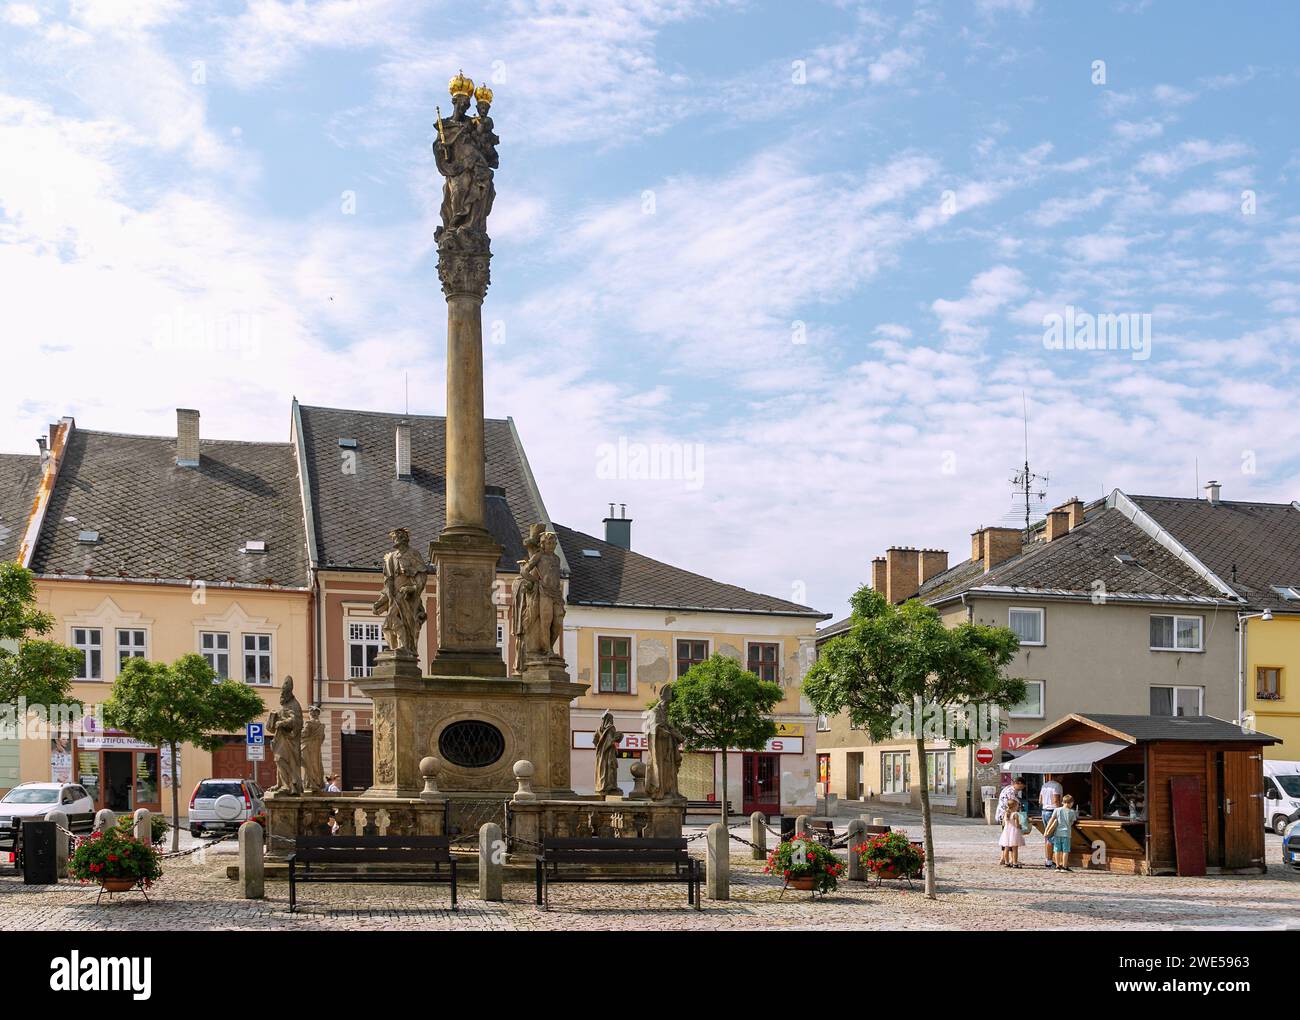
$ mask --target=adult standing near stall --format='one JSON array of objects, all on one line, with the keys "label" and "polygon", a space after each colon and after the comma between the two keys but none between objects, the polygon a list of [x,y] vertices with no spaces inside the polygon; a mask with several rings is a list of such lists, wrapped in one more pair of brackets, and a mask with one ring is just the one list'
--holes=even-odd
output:
[{"label": "adult standing near stall", "polygon": [[[1049,822],[1056,810],[1062,803],[1063,788],[1060,783],[1055,781],[1050,773],[1045,778],[1040,793],[1040,802],[1043,827],[1045,832]],[[1055,868],[1056,864],[1053,854],[1053,844],[1051,839],[1045,836],[1044,843],[1045,862],[1044,867],[1049,868]]]}]

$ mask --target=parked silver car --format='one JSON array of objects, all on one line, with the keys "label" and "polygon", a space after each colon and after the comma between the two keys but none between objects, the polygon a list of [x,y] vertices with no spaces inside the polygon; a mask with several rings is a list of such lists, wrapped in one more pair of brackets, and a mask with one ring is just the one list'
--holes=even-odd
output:
[{"label": "parked silver car", "polygon": [[246,779],[234,779],[211,778],[202,780],[196,785],[189,804],[188,817],[190,832],[195,837],[237,830],[243,822],[264,812],[263,791],[256,783]]}]

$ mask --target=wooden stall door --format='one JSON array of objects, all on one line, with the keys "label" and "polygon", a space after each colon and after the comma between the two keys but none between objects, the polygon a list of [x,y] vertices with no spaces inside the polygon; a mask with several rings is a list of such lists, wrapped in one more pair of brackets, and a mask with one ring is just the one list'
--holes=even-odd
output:
[{"label": "wooden stall door", "polygon": [[1224,867],[1230,869],[1244,869],[1263,866],[1264,860],[1264,838],[1262,824],[1262,753],[1258,750],[1224,751],[1224,787],[1223,792],[1224,842],[1223,853]]}]

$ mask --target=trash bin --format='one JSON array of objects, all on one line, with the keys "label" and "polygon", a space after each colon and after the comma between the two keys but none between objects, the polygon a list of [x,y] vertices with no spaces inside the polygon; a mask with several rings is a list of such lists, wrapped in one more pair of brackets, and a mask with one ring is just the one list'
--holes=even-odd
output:
[{"label": "trash bin", "polygon": [[991,825],[995,824],[996,807],[997,803],[996,788],[992,786],[981,786],[981,792],[983,801],[984,813],[987,824]]},{"label": "trash bin", "polygon": [[42,820],[30,820],[22,823],[22,852],[24,884],[55,885],[58,881],[55,840],[56,840],[56,823]]}]

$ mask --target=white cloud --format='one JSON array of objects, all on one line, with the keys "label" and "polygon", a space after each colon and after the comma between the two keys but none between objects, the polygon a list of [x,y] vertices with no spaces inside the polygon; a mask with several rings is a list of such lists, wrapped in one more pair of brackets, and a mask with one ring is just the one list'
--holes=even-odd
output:
[{"label": "white cloud", "polygon": [[1238,210],[1241,196],[1226,192],[1201,189],[1193,189],[1184,193],[1174,200],[1170,207],[1172,212],[1183,215],[1193,215],[1209,213],[1222,213]]},{"label": "white cloud", "polygon": [[1138,162],[1136,169],[1141,173],[1147,173],[1163,177],[1174,176],[1194,167],[1208,163],[1241,158],[1249,153],[1249,147],[1239,142],[1214,143],[1201,139],[1192,139],[1166,151],[1149,153]]}]

